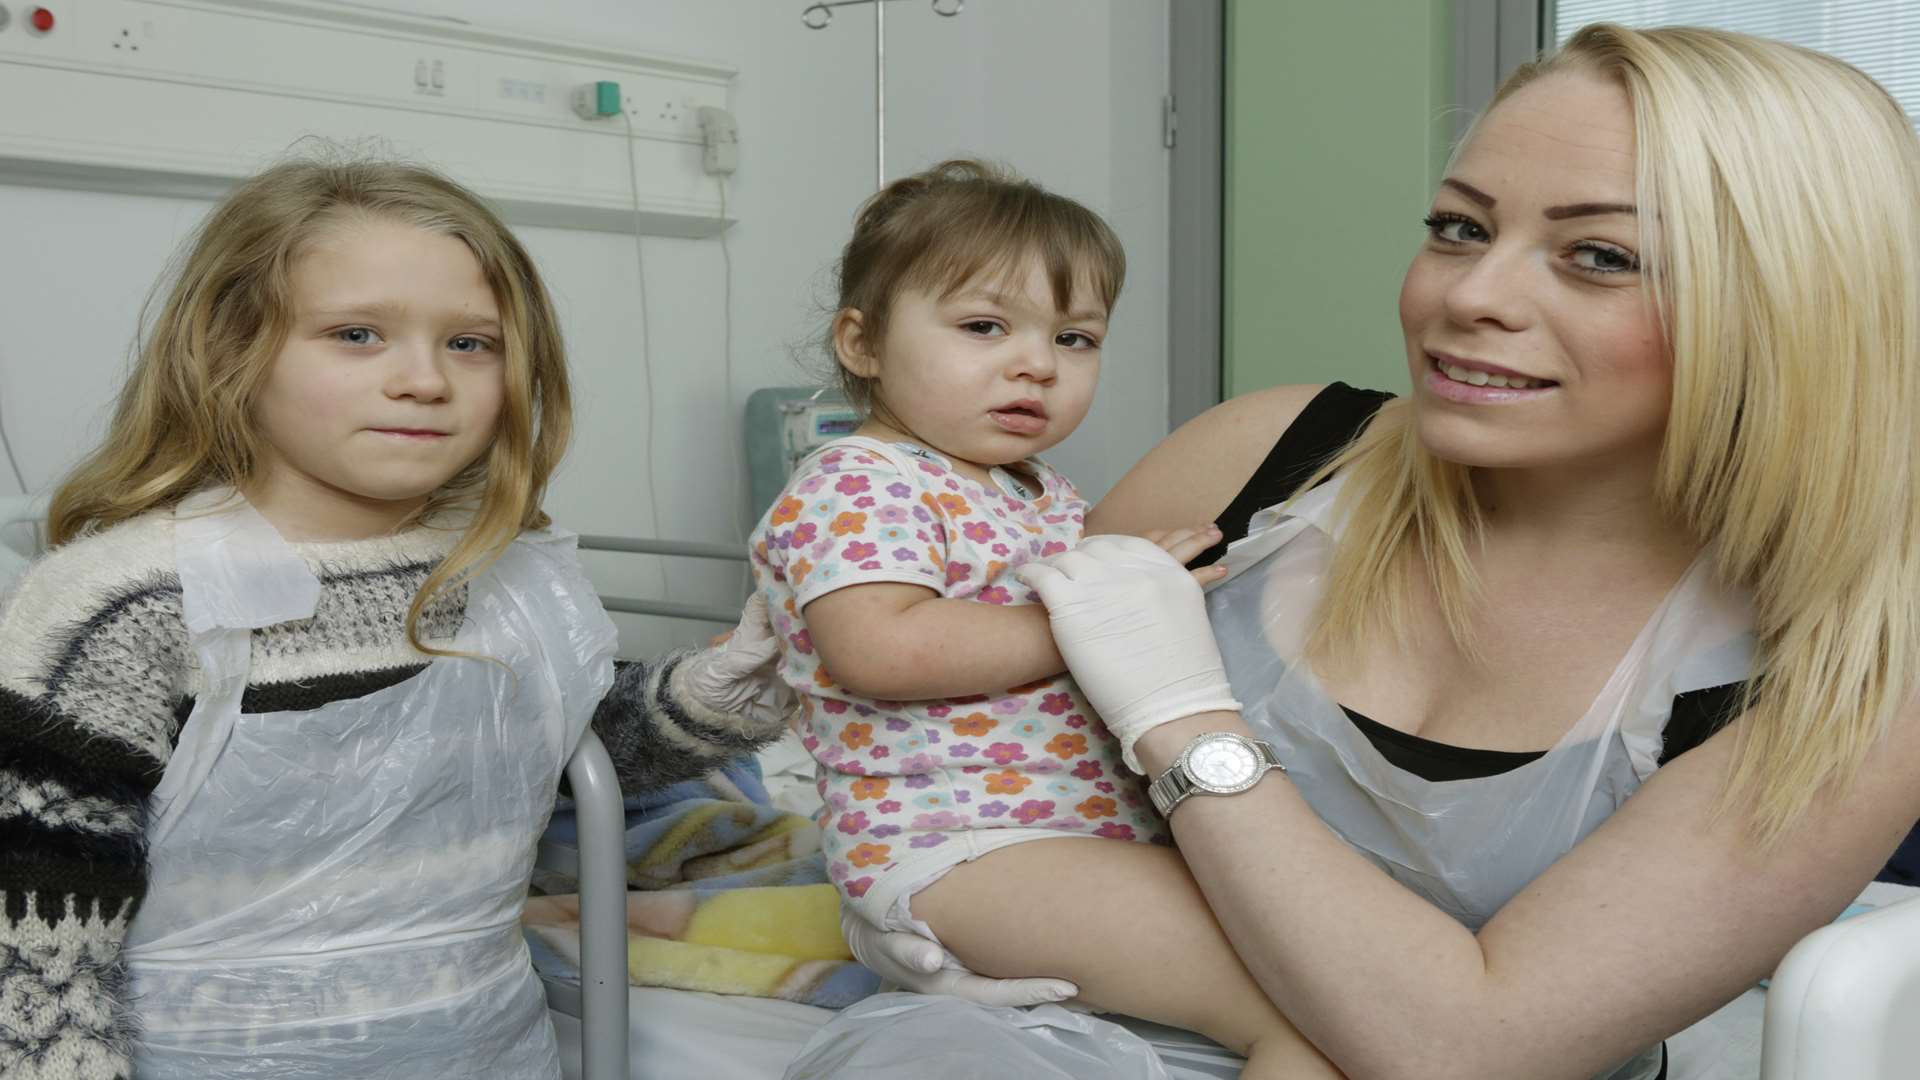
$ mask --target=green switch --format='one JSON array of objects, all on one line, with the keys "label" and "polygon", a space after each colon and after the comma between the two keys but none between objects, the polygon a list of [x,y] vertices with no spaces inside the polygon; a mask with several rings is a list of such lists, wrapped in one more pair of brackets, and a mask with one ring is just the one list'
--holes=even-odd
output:
[{"label": "green switch", "polygon": [[612,81],[602,80],[597,82],[582,84],[575,88],[573,99],[573,106],[575,113],[584,119],[591,119],[619,115],[623,112],[622,97],[619,83]]}]

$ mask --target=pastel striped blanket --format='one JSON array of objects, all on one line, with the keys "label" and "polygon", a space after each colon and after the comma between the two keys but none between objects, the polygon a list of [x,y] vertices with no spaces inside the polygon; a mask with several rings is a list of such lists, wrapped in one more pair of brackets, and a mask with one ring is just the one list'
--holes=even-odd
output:
[{"label": "pastel striped blanket", "polygon": [[[804,816],[773,808],[752,760],[741,760],[708,777],[627,800],[628,970],[632,984],[775,998],[837,1009],[878,991],[878,977],[853,961],[839,929],[837,891],[826,880],[816,824]],[[536,968],[546,977],[578,981],[578,902],[576,882],[538,873],[522,920]],[[572,811],[563,801],[549,828],[548,837],[569,844],[575,835]]]}]

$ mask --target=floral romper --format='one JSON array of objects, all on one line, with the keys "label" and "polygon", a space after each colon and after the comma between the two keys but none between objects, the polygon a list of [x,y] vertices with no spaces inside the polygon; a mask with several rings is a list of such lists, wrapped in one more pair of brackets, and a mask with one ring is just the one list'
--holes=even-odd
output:
[{"label": "floral romper", "polygon": [[1081,537],[1087,504],[1063,476],[1035,458],[1025,463],[1045,489],[1029,500],[966,478],[936,453],[914,445],[851,437],[828,444],[803,463],[752,537],[753,569],[783,643],[780,675],[801,697],[799,732],[818,765],[822,833],[830,878],[879,926],[898,903],[954,866],[1010,842],[1065,834],[1168,843],[1167,829],[1144,796],[1142,784],[1120,761],[1119,748],[1066,673],[1038,682],[960,698],[899,703],[865,698],[838,686],[812,647],[803,614],[806,603],[844,586],[888,582],[922,585],[945,597],[1006,606],[1039,602],[1013,575],[1014,568],[1071,548]]}]

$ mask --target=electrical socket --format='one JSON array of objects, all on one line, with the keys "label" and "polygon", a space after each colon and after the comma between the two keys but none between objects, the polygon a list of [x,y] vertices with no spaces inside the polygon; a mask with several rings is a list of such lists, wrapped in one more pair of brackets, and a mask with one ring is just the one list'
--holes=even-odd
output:
[{"label": "electrical socket", "polygon": [[738,169],[738,146],[739,140],[737,123],[732,114],[725,109],[711,106],[700,106],[696,111],[696,118],[702,134],[704,150],[703,165],[708,174],[718,176],[730,175]]}]

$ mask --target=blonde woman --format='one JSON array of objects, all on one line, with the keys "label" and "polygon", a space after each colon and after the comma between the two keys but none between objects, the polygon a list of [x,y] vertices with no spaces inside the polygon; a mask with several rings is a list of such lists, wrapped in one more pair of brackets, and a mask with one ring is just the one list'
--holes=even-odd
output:
[{"label": "blonde woman", "polygon": [[0,1072],[11,1078],[559,1076],[554,1036],[518,927],[536,839],[549,817],[562,767],[590,722],[608,743],[627,791],[688,779],[781,733],[779,714],[750,707],[753,671],[774,656],[766,637],[742,633],[728,649],[615,666],[614,629],[580,568],[570,535],[551,531],[540,501],[571,427],[560,329],[531,258],[476,196],[430,170],[384,163],[296,161],[248,180],[214,211],[191,243],[101,446],[58,490],[50,517],[55,549],[0,604]]},{"label": "blonde woman", "polygon": [[[1908,120],[1881,88],[1849,66],[1808,51],[1727,33],[1595,25],[1509,81],[1456,155],[1435,198],[1399,301],[1414,391],[1402,402],[1342,387],[1281,387],[1228,402],[1173,434],[1096,508],[1089,531],[1132,534],[1213,518],[1237,544],[1209,598],[1154,544],[1101,536],[1026,577],[1040,591],[1070,670],[1102,715],[1145,729],[1136,746],[1193,877],[1241,961],[1296,1029],[1294,1076],[1650,1079],[1666,1072],[1662,1041],[1756,983],[1803,936],[1844,909],[1920,815],[1920,732],[1913,702],[1920,646],[1920,426],[1920,152]],[[1143,981],[1187,977],[1191,961],[1115,889],[1054,865],[1059,894]],[[1081,977],[1041,924],[947,943],[989,975]],[[898,970],[928,950],[853,927],[858,951]],[[994,885],[959,868],[929,898],[963,906]],[[1241,711],[1196,713],[1179,705],[1230,685]]]}]

